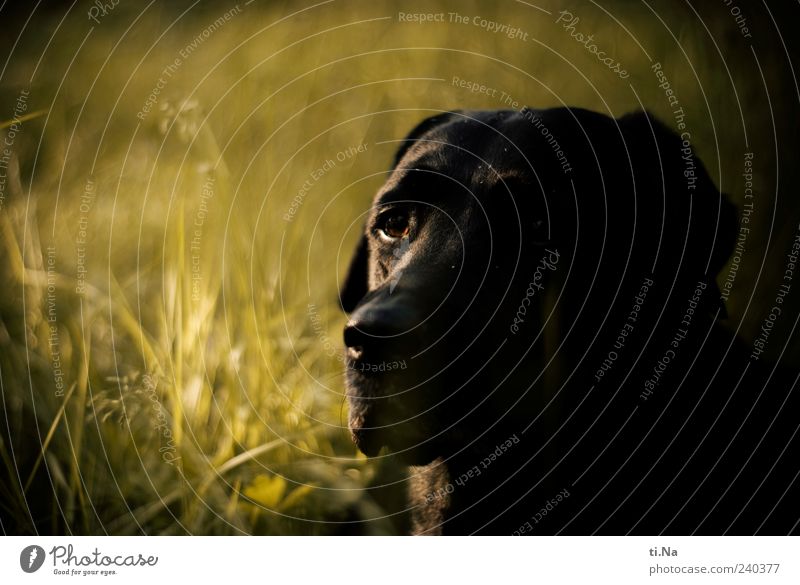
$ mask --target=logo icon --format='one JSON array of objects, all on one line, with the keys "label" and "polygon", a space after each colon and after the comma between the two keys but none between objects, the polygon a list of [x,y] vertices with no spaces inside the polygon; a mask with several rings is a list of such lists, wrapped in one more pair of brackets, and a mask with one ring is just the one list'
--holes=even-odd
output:
[{"label": "logo icon", "polygon": [[33,573],[40,569],[45,560],[45,552],[43,548],[37,545],[30,545],[23,549],[20,555],[20,565],[23,571],[27,573]]}]

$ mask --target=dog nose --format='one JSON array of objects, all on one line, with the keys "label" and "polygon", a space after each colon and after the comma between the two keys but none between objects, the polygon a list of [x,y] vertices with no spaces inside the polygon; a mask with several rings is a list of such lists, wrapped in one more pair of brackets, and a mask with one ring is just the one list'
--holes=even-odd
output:
[{"label": "dog nose", "polygon": [[344,330],[344,342],[355,358],[365,358],[364,354],[385,358],[389,354],[402,352],[402,348],[407,347],[411,339],[415,337],[414,329],[421,323],[412,308],[395,302],[390,305],[378,303],[369,303],[359,308],[354,312]]}]

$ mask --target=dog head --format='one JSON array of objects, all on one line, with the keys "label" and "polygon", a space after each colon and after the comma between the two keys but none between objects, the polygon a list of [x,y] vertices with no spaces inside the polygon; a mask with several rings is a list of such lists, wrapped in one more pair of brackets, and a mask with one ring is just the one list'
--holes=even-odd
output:
[{"label": "dog head", "polygon": [[350,429],[358,448],[372,456],[385,446],[416,465],[450,454],[504,417],[530,417],[533,406],[554,395],[543,373],[558,352],[569,362],[590,344],[584,332],[600,330],[621,291],[635,286],[643,274],[666,275],[679,290],[697,279],[711,280],[730,253],[736,213],[715,188],[685,142],[643,112],[616,120],[584,110],[562,108],[542,111],[449,112],[426,119],[401,143],[388,179],[378,193],[340,295],[342,306],[350,315],[344,333],[348,365],[346,377]]}]

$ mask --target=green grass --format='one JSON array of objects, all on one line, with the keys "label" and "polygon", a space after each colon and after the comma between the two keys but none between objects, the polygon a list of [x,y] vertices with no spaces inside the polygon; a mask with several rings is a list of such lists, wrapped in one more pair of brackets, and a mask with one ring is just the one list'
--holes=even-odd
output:
[{"label": "green grass", "polygon": [[[47,44],[62,15],[40,15],[14,51],[2,81],[0,119],[7,132],[20,90],[31,91],[14,145],[0,217],[0,277],[5,293],[0,301],[0,373],[3,414],[0,518],[6,531],[104,534],[264,534],[393,533],[402,528],[396,497],[367,487],[401,478],[402,471],[358,457],[347,435],[339,345],[344,318],[336,305],[337,276],[344,271],[365,211],[390,161],[394,145],[419,119],[439,109],[503,107],[501,100],[452,87],[453,75],[484,83],[532,106],[577,105],[620,115],[639,106],[631,88],[601,66],[546,15],[518,2],[470,2],[404,5],[401,10],[456,11],[522,26],[536,39],[523,44],[469,25],[399,25],[396,2],[334,3],[303,11],[310,3],[255,2],[215,30],[184,59],[180,52],[229,8],[206,3],[181,17],[182,8],[154,8],[140,15],[121,3],[92,30],[82,9],[67,17]],[[735,124],[740,114],[716,50],[687,8],[659,7],[668,29],[644,6],[614,12],[670,75],[688,112],[695,147],[719,185],[741,203],[739,169],[745,148]],[[582,26],[631,71],[631,83],[644,104],[670,124],[670,111],[638,46],[600,9],[574,4]],[[725,52],[749,121],[762,123],[765,111],[749,49],[734,33],[725,11],[711,10],[707,23]],[[743,310],[766,238],[755,239],[730,312],[750,335],[763,317]],[[768,227],[775,179],[763,171],[755,180],[764,201],[756,221]],[[771,135],[752,127],[750,148],[765,160],[772,154]],[[179,58],[149,114],[137,117],[167,66]],[[86,290],[79,294],[79,231],[86,229]],[[702,81],[702,91],[671,36],[679,37]],[[291,222],[283,219],[306,180],[309,186]],[[336,154],[362,143],[367,151],[339,161]],[[765,74],[773,83],[782,74],[765,58]],[[53,375],[55,356],[63,372],[63,393]],[[95,189],[82,211],[81,198],[90,179]],[[314,177],[328,159],[336,165]],[[789,228],[772,242],[786,242]],[[755,298],[773,294],[767,286]]]}]

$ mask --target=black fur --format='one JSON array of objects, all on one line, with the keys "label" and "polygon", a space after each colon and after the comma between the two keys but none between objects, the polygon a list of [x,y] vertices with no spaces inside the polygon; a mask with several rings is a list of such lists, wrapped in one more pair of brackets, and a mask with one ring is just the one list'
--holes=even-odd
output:
[{"label": "black fur", "polygon": [[[351,365],[347,374],[350,426],[357,445],[368,455],[377,456],[383,447],[412,465],[415,533],[499,533],[786,533],[798,530],[797,394],[795,373],[751,358],[751,351],[717,322],[726,314],[714,279],[732,252],[738,227],[736,209],[720,194],[687,143],[645,112],[616,119],[574,107],[538,111],[452,112],[425,120],[400,148],[392,173],[378,195],[341,297],[344,309],[352,312],[344,334]],[[400,226],[407,216],[409,235],[391,240],[381,233],[389,220]]]}]

